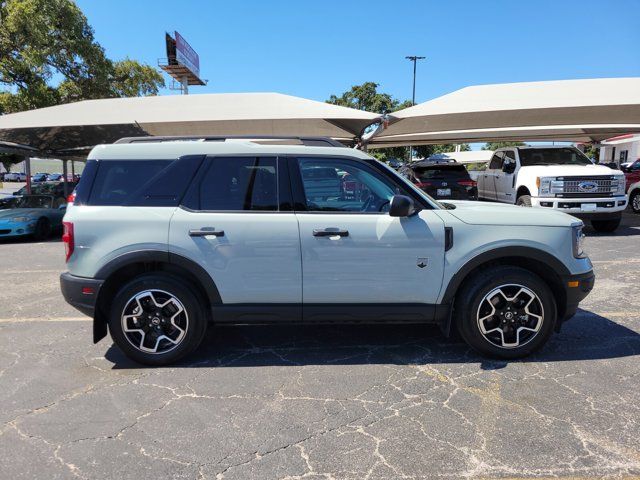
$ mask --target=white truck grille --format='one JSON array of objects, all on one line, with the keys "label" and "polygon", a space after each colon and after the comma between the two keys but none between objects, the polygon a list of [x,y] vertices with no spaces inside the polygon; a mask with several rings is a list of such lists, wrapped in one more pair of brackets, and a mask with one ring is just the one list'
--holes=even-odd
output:
[{"label": "white truck grille", "polygon": [[572,177],[562,179],[563,185],[562,193],[557,196],[574,196],[578,197],[583,196],[609,196],[617,191],[618,181],[612,177]]}]

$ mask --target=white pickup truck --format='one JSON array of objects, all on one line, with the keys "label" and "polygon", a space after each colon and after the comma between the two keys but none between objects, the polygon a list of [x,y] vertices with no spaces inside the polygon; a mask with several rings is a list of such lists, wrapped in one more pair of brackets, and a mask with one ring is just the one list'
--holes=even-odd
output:
[{"label": "white pickup truck", "polygon": [[608,167],[594,164],[584,154],[574,147],[562,146],[525,146],[521,147],[500,148],[496,150],[489,163],[486,171],[481,172],[477,178],[478,198],[529,207],[538,207],[559,210],[584,220],[589,220],[595,230],[603,232],[612,232],[620,225],[621,213],[627,206],[627,199],[625,195],[625,178],[622,172]]}]

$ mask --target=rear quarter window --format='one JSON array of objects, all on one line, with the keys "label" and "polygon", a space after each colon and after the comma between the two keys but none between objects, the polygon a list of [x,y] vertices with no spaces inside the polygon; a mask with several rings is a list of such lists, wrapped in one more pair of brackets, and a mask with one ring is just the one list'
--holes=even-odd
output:
[{"label": "rear quarter window", "polygon": [[186,156],[176,160],[102,160],[97,162],[97,166],[86,204],[100,206],[177,206],[185,191],[202,161],[203,156]]}]

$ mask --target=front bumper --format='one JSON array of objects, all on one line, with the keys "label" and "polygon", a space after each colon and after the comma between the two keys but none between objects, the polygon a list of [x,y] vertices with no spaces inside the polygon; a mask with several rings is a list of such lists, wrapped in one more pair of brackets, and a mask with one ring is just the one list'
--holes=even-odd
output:
[{"label": "front bumper", "polygon": [[589,198],[568,198],[546,197],[531,197],[532,206],[557,210],[582,219],[613,219],[620,218],[627,205],[627,197],[623,195],[622,196]]},{"label": "front bumper", "polygon": [[0,238],[5,238],[14,237],[33,234],[35,230],[36,220],[31,221],[27,222],[17,222],[5,220],[6,221],[0,221]]},{"label": "front bumper", "polygon": [[71,275],[69,272],[65,272],[60,275],[60,282],[62,294],[67,302],[81,312],[86,315],[93,317],[95,312],[97,297],[104,280],[99,280]]},{"label": "front bumper", "polygon": [[594,286],[595,280],[595,275],[593,271],[590,271],[585,273],[564,276],[562,280],[566,298],[566,307],[559,324],[569,319],[574,316],[578,308],[580,302],[590,293]]}]

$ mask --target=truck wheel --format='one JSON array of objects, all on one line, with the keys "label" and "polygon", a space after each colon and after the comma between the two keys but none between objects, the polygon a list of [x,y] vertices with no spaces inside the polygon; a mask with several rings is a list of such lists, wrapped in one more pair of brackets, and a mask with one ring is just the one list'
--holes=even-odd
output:
[{"label": "truck wheel", "polygon": [[640,190],[636,190],[631,194],[629,202],[631,205],[634,212],[635,213],[640,213]]},{"label": "truck wheel", "polygon": [[530,195],[523,195],[519,197],[518,198],[516,204],[516,205],[524,207],[530,207],[532,206],[531,197]]},{"label": "truck wheel", "polygon": [[109,330],[114,341],[127,357],[141,364],[159,366],[171,364],[191,353],[199,346],[205,334],[207,323],[202,301],[181,279],[165,274],[145,274],[135,278],[120,289],[111,303],[111,309],[109,315]]},{"label": "truck wheel", "polygon": [[619,226],[621,222],[621,219],[615,219],[613,220],[592,220],[591,223],[592,226],[596,231],[601,232],[609,233],[615,231]]},{"label": "truck wheel", "polygon": [[466,280],[456,297],[454,308],[454,318],[458,331],[467,344],[483,355],[496,358],[513,359],[526,356],[542,347],[553,332],[557,319],[557,309],[555,299],[549,287],[541,278],[529,271],[522,268],[509,266],[496,266],[479,273]]}]

